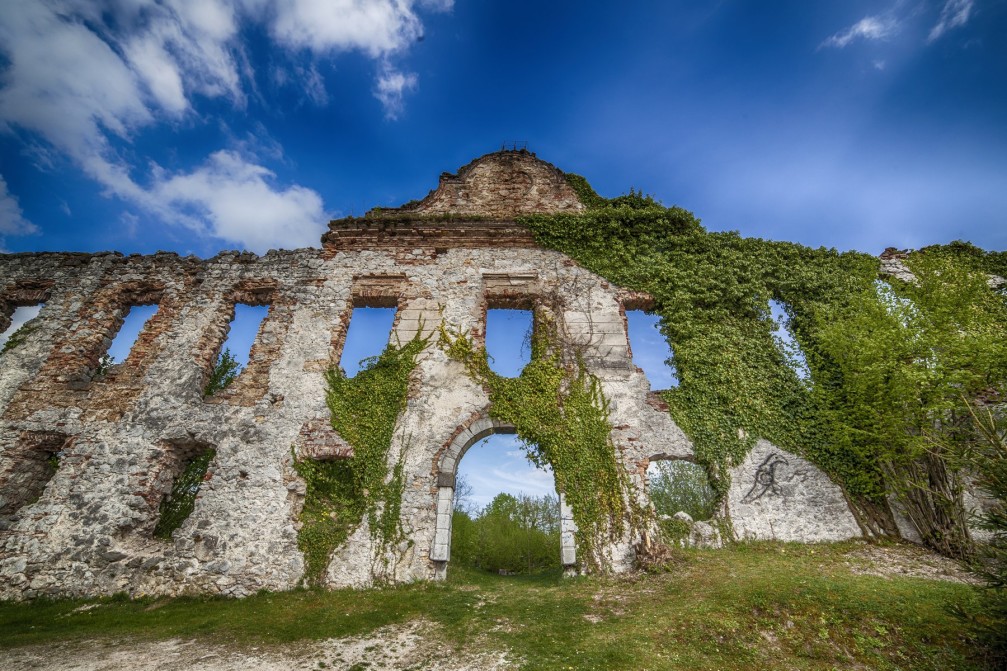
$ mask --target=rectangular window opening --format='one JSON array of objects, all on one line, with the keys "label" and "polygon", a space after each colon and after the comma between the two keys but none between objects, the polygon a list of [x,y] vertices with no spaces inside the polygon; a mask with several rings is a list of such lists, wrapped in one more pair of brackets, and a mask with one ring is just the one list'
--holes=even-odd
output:
[{"label": "rectangular window opening", "polygon": [[32,322],[38,315],[44,304],[40,303],[35,305],[16,307],[10,317],[10,324],[0,335],[0,354],[11,350],[28,341],[36,327]]},{"label": "rectangular window opening", "polygon": [[397,302],[394,298],[368,299],[357,298],[354,302],[349,324],[341,353],[339,365],[348,378],[354,377],[385,350],[389,342],[397,310]]},{"label": "rectangular window opening", "polygon": [[165,445],[164,452],[166,462],[154,482],[154,495],[159,500],[158,519],[153,531],[154,537],[169,541],[174,531],[181,527],[194,510],[196,498],[209,470],[210,465],[216,454],[215,450],[207,444],[196,442],[191,443],[173,443]]},{"label": "rectangular window opening", "polygon": [[137,341],[146,324],[156,313],[158,309],[158,304],[134,304],[126,307],[126,314],[106,353],[99,358],[99,368],[97,374],[101,375],[105,373],[111,365],[125,362]]},{"label": "rectangular window opening", "polygon": [[646,472],[650,498],[662,530],[667,532],[666,525],[674,525],[675,516],[680,513],[684,513],[697,522],[712,519],[716,512],[717,497],[711,485],[706,469],[698,464],[682,460],[652,458]]},{"label": "rectangular window opening", "polygon": [[254,345],[270,307],[268,303],[258,304],[234,303],[234,315],[228,326],[226,339],[222,344],[215,360],[204,391],[204,396],[211,396],[229,386],[249,363]]},{"label": "rectangular window opening", "polygon": [[518,377],[531,360],[531,342],[534,326],[534,310],[509,307],[490,307],[486,313],[486,334],[485,343],[489,364],[492,371],[504,377]]},{"label": "rectangular window opening", "polygon": [[809,382],[811,378],[810,372],[805,355],[799,345],[791,327],[787,306],[780,301],[773,299],[769,301],[770,315],[775,325],[773,337],[788,366],[797,376],[800,380]]},{"label": "rectangular window opening", "polygon": [[633,363],[643,371],[653,391],[678,387],[679,382],[678,373],[674,363],[674,355],[673,350],[660,329],[660,317],[656,314],[637,309],[626,309],[627,329]]}]

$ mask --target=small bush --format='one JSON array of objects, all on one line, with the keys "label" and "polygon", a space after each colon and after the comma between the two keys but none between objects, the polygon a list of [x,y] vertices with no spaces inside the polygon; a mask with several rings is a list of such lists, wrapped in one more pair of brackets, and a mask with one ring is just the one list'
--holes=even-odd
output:
[{"label": "small bush", "polygon": [[26,342],[35,329],[34,325],[29,321],[12,333],[4,343],[0,354],[3,354],[17,347]]},{"label": "small bush", "polygon": [[229,350],[225,348],[218,356],[210,375],[209,381],[204,389],[204,397],[209,397],[229,386],[236,378],[240,372],[241,365],[237,361],[232,355]]}]

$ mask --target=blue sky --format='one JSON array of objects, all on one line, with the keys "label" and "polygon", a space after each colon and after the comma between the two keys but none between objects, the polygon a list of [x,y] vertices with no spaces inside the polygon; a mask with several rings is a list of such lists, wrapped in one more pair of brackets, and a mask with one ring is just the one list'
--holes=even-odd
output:
[{"label": "blue sky", "polygon": [[877,253],[887,246],[912,247],[964,238],[992,250],[1007,246],[1007,0],[927,0],[879,2],[650,2],[409,0],[7,0],[0,9],[0,250],[171,251],[208,257],[220,251],[316,245],[328,219],[424,196],[441,174],[515,139],[563,169],[585,175],[602,195],[615,196],[633,187],[694,211],[709,229]]},{"label": "blue sky", "polygon": [[618,195],[632,186],[694,211],[712,229],[872,252],[964,238],[988,248],[1007,248],[1007,4],[1002,0],[923,0],[915,2],[552,2],[444,0],[7,0],[0,15],[0,243],[5,250],[171,250],[208,257],[223,249],[315,245],[327,219],[424,196],[440,174],[515,139],[565,170],[584,174],[603,195]]}]

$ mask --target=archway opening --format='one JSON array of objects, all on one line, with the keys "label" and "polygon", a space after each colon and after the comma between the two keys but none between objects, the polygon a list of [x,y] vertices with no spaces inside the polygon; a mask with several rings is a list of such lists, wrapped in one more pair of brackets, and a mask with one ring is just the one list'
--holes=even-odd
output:
[{"label": "archway opening", "polygon": [[456,565],[464,565],[500,574],[530,574],[560,569],[560,525],[559,500],[551,470],[535,466],[526,457],[517,436],[497,433],[483,439],[470,447],[459,464],[456,478],[455,503],[452,521],[451,556]]},{"label": "archway opening", "polygon": [[441,466],[441,486],[438,504],[438,531],[431,557],[437,563],[438,577],[445,578],[448,560],[453,566],[503,575],[524,575],[573,570],[576,562],[573,519],[562,495],[556,491],[555,480],[550,469],[537,466],[528,459],[526,448],[511,427],[482,420],[452,445]]},{"label": "archway opening", "polygon": [[706,469],[698,464],[679,459],[652,459],[647,469],[648,490],[657,519],[658,525],[668,538],[680,535],[684,524],[689,526],[692,522],[709,521],[715,517],[717,497],[710,483]]}]

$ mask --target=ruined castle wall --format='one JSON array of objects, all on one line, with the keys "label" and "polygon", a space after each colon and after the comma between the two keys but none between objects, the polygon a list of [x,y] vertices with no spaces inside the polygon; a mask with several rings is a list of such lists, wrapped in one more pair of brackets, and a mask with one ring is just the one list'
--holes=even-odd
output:
[{"label": "ruined castle wall", "polygon": [[[402,345],[416,336],[432,336],[411,377],[406,408],[398,420],[388,455],[389,473],[402,464],[401,545],[376,547],[365,519],[335,553],[326,573],[329,586],[357,586],[443,577],[449,560],[451,507],[457,465],[470,445],[489,432],[514,430],[490,420],[488,393],[438,347],[435,332],[441,326],[483,342],[487,308],[519,307],[553,319],[564,349],[576,352],[601,385],[613,427],[611,439],[631,485],[626,494],[648,507],[646,469],[651,459],[692,459],[692,445],[631,359],[624,310],[646,308],[650,297],[624,291],[580,267],[565,255],[536,247],[532,233],[512,220],[521,212],[573,212],[584,209],[562,172],[525,151],[504,151],[482,157],[450,175],[423,201],[361,219],[336,220],[323,238],[323,248],[253,254],[223,253],[207,261],[163,252],[151,256],[55,253],[0,255],[0,328],[6,328],[17,305],[46,304],[15,347],[0,355],[0,599],[60,595],[212,593],[237,596],[296,587],[306,569],[296,538],[306,485],[293,468],[294,459],[348,459],[353,449],[332,429],[323,373],[338,363],[354,306],[397,307],[391,340]],[[229,387],[207,399],[202,393],[238,303],[269,306],[243,372]],[[160,503],[185,461],[212,449],[214,453],[191,514],[167,541],[154,536]],[[100,361],[132,305],[159,305],[125,360],[102,371]],[[605,569],[618,572],[630,568],[642,529],[630,529],[600,549]],[[562,558],[568,570],[577,570],[569,510],[564,508]],[[779,503],[766,498],[754,509],[751,529],[761,529],[758,515],[778,512]],[[794,482],[818,482],[825,477],[808,465]]]},{"label": "ruined castle wall", "polygon": [[[295,536],[305,486],[292,468],[292,451],[304,457],[344,457],[352,452],[330,427],[323,372],[337,361],[354,302],[392,304],[399,308],[392,338],[404,343],[419,331],[430,334],[441,324],[482,337],[487,306],[516,297],[554,312],[566,340],[585,349],[585,359],[611,401],[614,441],[631,478],[640,483],[647,458],[656,454],[691,455],[688,441],[664,411],[649,401],[646,377],[630,362],[619,290],[557,253],[533,248],[493,249],[487,247],[426,254],[401,250],[300,250],[256,255],[229,253],[205,261],[168,254],[145,256],[54,254],[0,256],[3,300],[10,306],[40,296],[46,303],[27,341],[0,357],[0,490],[41,461],[31,456],[59,453],[59,466],[36,500],[3,517],[0,532],[0,596],[17,598],[48,594],[175,594],[198,591],[242,596],[263,588],[286,589],[296,585],[305,569]],[[440,457],[461,430],[489,412],[487,394],[435,345],[435,338],[419,358],[406,410],[398,424],[389,459],[403,459],[406,484],[401,516],[408,543],[379,558],[364,524],[337,553],[328,573],[332,585],[368,585],[377,579],[406,580],[433,578],[437,567],[428,559],[435,534]],[[246,369],[230,388],[207,400],[201,393],[225,335],[235,301],[270,305]],[[169,542],[152,537],[167,471],[185,455],[209,447],[217,450],[193,512]],[[97,363],[132,303],[159,304],[126,361],[96,377]],[[617,569],[632,559],[628,540],[610,551]]]}]

